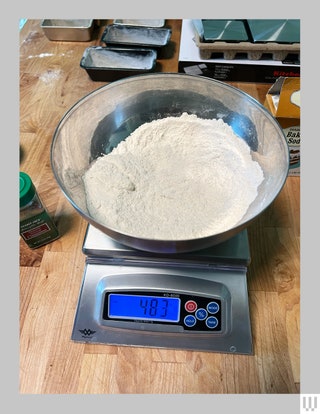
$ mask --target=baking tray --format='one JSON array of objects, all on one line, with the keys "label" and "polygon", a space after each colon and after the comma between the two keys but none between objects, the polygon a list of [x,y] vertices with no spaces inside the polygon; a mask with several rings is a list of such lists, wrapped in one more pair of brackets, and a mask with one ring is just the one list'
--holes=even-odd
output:
[{"label": "baking tray", "polygon": [[253,42],[271,42],[292,44],[295,43],[300,43],[300,19],[256,19],[254,20],[247,20],[248,27],[250,31],[252,36]]},{"label": "baking tray", "polygon": [[109,47],[95,46],[90,47],[86,48],[80,62],[80,66],[86,70],[90,78],[95,81],[111,81],[134,75],[151,72],[155,69],[157,53],[154,49]]},{"label": "baking tray", "polygon": [[203,41],[206,42],[221,41],[232,42],[249,41],[248,36],[244,22],[240,20],[208,20],[202,19],[203,33]]},{"label": "baking tray", "polygon": [[162,27],[166,24],[164,19],[116,19],[112,22],[115,24],[120,24],[137,26],[150,27]]},{"label": "baking tray", "polygon": [[41,27],[45,34],[48,39],[54,41],[76,41],[80,42],[85,41],[90,41],[91,39],[94,26],[94,20],[90,19],[66,20],[44,19],[41,23]]},{"label": "baking tray", "polygon": [[131,46],[148,47],[159,48],[165,46],[169,41],[171,37],[171,29],[167,28],[163,28],[141,27],[137,26],[123,25],[111,24],[106,27],[101,37],[101,41],[107,45],[122,45]]}]

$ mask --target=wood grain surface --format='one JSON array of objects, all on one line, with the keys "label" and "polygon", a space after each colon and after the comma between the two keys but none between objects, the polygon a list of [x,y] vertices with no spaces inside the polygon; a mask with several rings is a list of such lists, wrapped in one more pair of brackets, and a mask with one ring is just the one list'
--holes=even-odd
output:
[{"label": "wood grain surface", "polygon": [[[102,32],[108,21],[101,20],[90,42],[54,42],[47,39],[40,26],[41,20],[28,20],[20,34],[20,169],[30,175],[50,213],[54,218],[61,234],[59,239],[36,250],[31,250],[20,240],[20,393],[25,394],[230,394],[257,394],[261,393],[286,394],[300,393],[300,177],[289,177],[282,191],[272,204],[248,229],[252,259],[248,272],[248,287],[254,351],[253,355],[248,356],[179,350],[99,345],[75,343],[70,338],[84,269],[85,259],[81,249],[87,224],[67,201],[55,181],[50,164],[50,147],[54,131],[65,112],[82,97],[106,83],[92,81],[79,63],[85,48],[91,45],[99,45]],[[166,20],[166,25],[172,28],[172,37],[169,45],[159,58],[157,70],[177,73],[181,20]],[[270,84],[231,83],[263,103]]]}]

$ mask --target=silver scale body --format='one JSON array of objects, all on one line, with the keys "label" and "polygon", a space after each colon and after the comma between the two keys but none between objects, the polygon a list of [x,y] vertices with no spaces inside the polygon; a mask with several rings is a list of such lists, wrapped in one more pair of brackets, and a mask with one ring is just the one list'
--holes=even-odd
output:
[{"label": "silver scale body", "polygon": [[[167,348],[241,354],[253,354],[247,285],[247,268],[251,261],[248,240],[247,229],[227,241],[211,248],[196,252],[172,255],[155,254],[136,250],[118,243],[94,227],[89,224],[83,244],[83,252],[87,257],[72,333],[72,340],[80,342],[128,346]],[[133,294],[138,291],[159,294],[213,300],[219,300],[221,310],[219,319],[220,323],[218,331],[202,330],[185,330],[182,324],[170,323],[166,324],[147,321],[110,320],[103,317],[105,295],[111,293],[132,292]]]}]

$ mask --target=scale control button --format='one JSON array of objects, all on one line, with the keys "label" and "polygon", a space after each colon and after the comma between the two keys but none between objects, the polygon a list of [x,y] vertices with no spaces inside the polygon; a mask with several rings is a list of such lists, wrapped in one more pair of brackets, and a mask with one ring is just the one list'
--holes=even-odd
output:
[{"label": "scale control button", "polygon": [[206,326],[211,329],[212,329],[216,327],[217,327],[218,323],[218,319],[217,318],[213,316],[209,316],[206,320]]},{"label": "scale control button", "polygon": [[188,312],[194,312],[197,308],[197,303],[193,300],[188,300],[185,304],[185,310]]},{"label": "scale control button", "polygon": [[188,327],[193,327],[196,323],[196,319],[194,315],[187,315],[184,319],[184,324]]},{"label": "scale control button", "polygon": [[216,314],[219,310],[220,308],[218,303],[214,301],[213,301],[209,303],[208,303],[207,307],[207,311],[211,314]]},{"label": "scale control button", "polygon": [[196,312],[195,315],[197,319],[203,321],[201,320],[205,320],[208,315],[207,311],[203,308],[199,308]]}]

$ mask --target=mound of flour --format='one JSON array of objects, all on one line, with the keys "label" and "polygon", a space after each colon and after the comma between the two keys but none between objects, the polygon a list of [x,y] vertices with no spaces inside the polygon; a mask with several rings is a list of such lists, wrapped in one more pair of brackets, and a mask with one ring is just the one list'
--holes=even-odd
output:
[{"label": "mound of flour", "polygon": [[258,186],[263,180],[263,173],[259,164],[252,159],[249,146],[235,135],[230,127],[221,120],[206,120],[186,113],[179,117],[169,117],[141,125],[126,140],[121,142],[112,152],[97,159],[89,168],[83,177],[88,211],[98,222],[124,233],[143,238],[169,240],[178,240],[198,238],[220,233],[233,227],[239,222],[256,196]]}]

